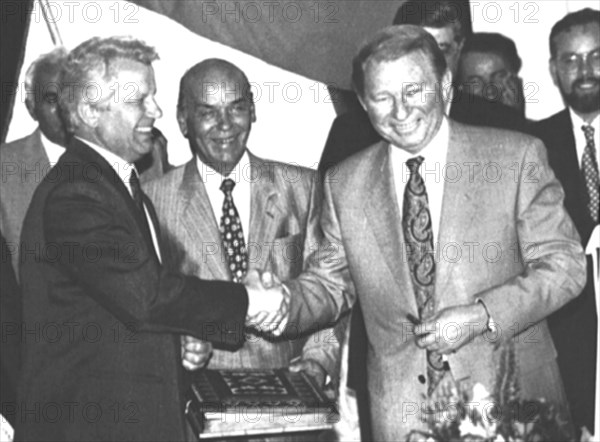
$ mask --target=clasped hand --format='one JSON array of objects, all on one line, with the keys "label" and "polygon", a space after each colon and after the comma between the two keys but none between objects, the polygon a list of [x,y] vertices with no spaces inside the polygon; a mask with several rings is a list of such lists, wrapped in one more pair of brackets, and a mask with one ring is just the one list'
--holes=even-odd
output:
[{"label": "clasped hand", "polygon": [[281,335],[287,323],[290,300],[290,294],[277,277],[268,271],[261,274],[256,270],[252,270],[247,273],[244,283],[248,294],[249,302],[246,320],[246,326],[253,328],[261,332],[277,336]]},{"label": "clasped hand", "polygon": [[455,352],[462,347],[470,342],[477,336],[483,333],[487,330],[487,315],[484,308],[479,304],[474,304],[450,307],[437,312],[434,316],[415,325],[414,332],[417,336],[416,342],[417,346],[424,349],[442,354],[449,354]]}]

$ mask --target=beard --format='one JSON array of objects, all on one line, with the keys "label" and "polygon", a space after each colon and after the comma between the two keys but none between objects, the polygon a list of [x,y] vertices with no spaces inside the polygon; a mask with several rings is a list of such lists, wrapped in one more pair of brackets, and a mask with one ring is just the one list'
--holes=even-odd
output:
[{"label": "beard", "polygon": [[[572,84],[570,93],[565,93],[561,87],[561,93],[565,102],[576,111],[582,113],[592,113],[600,110],[600,78],[585,78],[587,79],[577,78]],[[581,83],[590,82],[594,83],[596,87],[592,90],[584,90],[580,89]]]}]

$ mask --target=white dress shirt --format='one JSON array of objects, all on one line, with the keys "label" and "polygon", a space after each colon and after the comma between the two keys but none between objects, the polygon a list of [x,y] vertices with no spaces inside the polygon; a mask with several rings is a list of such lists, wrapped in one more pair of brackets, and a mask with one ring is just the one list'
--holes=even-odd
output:
[{"label": "white dress shirt", "polygon": [[[138,171],[133,163],[128,162],[112,152],[100,146],[82,138],[76,137],[94,150],[105,159],[114,170],[125,186],[133,199],[133,192],[130,183],[130,179],[132,170],[135,170],[139,177]],[[147,208],[144,203],[144,210],[146,217],[149,226],[153,244],[156,254],[160,262],[162,262],[162,258],[155,228]]]},{"label": "white dress shirt", "polygon": [[220,221],[222,216],[222,210],[225,194],[219,189],[224,179],[231,178],[236,184],[232,191],[233,200],[239,215],[246,244],[248,244],[248,239],[250,219],[251,187],[251,182],[252,178],[250,168],[250,158],[246,150],[238,163],[229,175],[226,178],[210,166],[203,162],[196,156],[196,164],[201,178],[206,190],[215,218],[217,225],[220,225]]},{"label": "white dress shirt", "polygon": [[448,121],[444,118],[439,130],[429,144],[417,154],[412,154],[398,147],[389,145],[394,182],[400,215],[402,217],[403,209],[404,191],[410,176],[410,172],[406,163],[409,159],[421,156],[425,159],[418,169],[425,183],[428,198],[434,242],[434,249],[438,248],[437,241],[441,215],[444,186],[444,174],[449,141],[449,128]]},{"label": "white dress shirt", "polygon": [[49,140],[40,130],[40,135],[42,144],[44,148],[46,154],[49,160],[50,165],[53,166],[57,163],[61,155],[65,152],[65,148]]},{"label": "white dress shirt", "polygon": [[[582,131],[581,127],[588,124],[569,107],[569,111],[573,125],[573,131],[574,135],[578,161],[578,164],[581,170],[584,150],[587,144],[583,130]],[[594,127],[594,138],[596,154],[596,161],[600,166],[600,114],[588,125]]]}]

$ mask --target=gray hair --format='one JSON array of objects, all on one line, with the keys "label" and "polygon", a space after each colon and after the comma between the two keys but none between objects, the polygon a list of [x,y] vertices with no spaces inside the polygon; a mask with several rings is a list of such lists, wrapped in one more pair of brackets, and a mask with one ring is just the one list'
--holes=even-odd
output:
[{"label": "gray hair", "polygon": [[73,133],[76,127],[80,124],[77,114],[77,107],[83,98],[83,93],[88,86],[99,79],[108,83],[118,75],[118,71],[114,67],[115,61],[124,59],[135,61],[148,65],[159,58],[154,48],[133,37],[112,37],[106,38],[94,37],[84,42],[71,51],[63,69],[63,83],[70,88],[68,92],[61,94],[60,103],[68,133]]}]

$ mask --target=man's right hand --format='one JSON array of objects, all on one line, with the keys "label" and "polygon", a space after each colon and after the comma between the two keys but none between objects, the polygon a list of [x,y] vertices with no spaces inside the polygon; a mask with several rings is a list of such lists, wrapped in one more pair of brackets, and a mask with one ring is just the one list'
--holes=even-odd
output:
[{"label": "man's right hand", "polygon": [[265,272],[261,275],[257,270],[252,270],[248,272],[244,281],[248,294],[249,302],[246,320],[246,325],[262,332],[277,336],[281,335],[288,319],[289,301],[290,295],[286,288],[282,285],[278,278],[269,272]]}]

